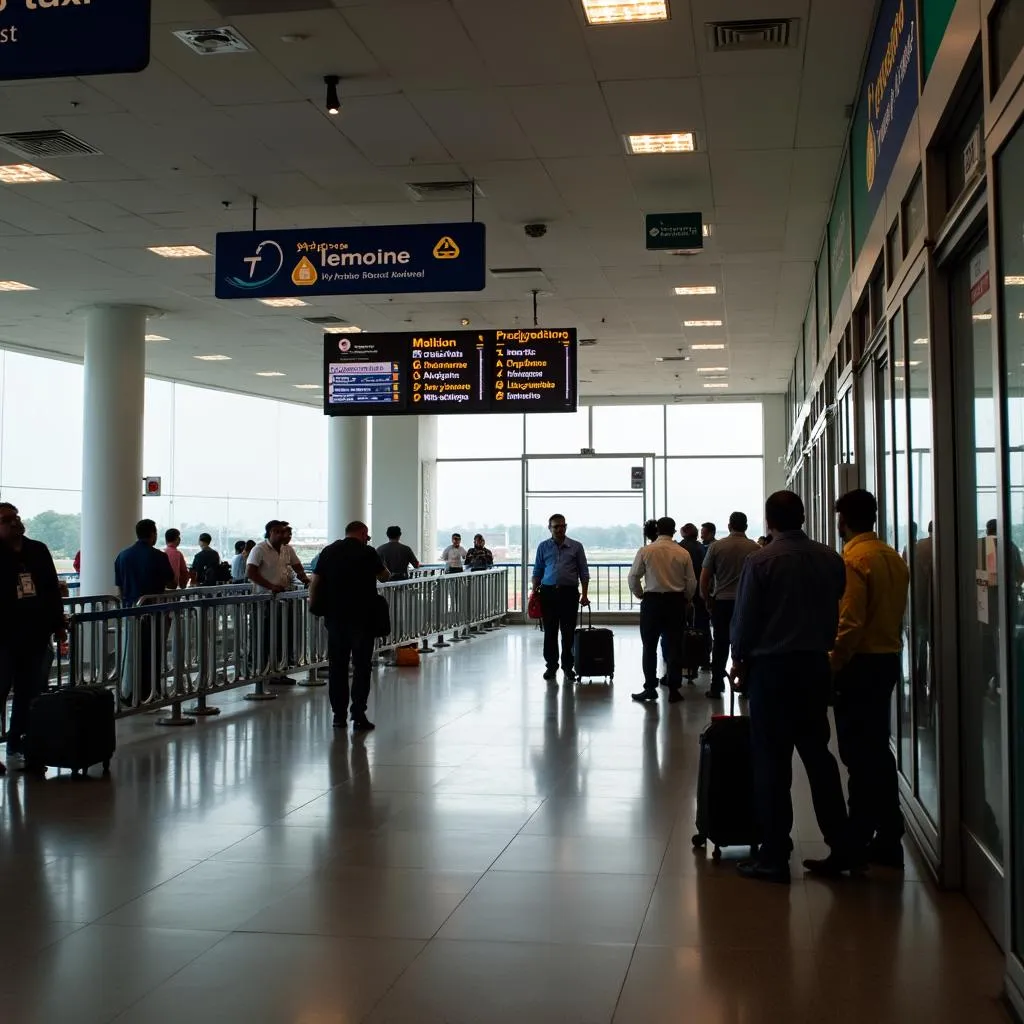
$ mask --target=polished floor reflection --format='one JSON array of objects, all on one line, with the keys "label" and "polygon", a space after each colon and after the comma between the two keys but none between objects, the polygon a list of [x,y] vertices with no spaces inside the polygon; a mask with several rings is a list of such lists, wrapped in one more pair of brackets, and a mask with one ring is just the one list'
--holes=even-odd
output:
[{"label": "polished floor reflection", "polygon": [[[789,889],[748,882],[690,848],[698,735],[709,715],[708,701],[696,690],[684,705],[641,708],[628,699],[639,680],[639,646],[630,627],[619,630],[617,687],[546,688],[537,631],[517,627],[430,655],[419,670],[382,669],[369,710],[379,729],[363,739],[334,732],[323,689],[290,688],[271,704],[223,701],[224,714],[189,729],[159,730],[150,717],[125,724],[111,781],[0,779],[0,1020],[14,1024],[204,1024],[243,1020],[249,1024],[600,1024],[835,1022],[994,1022],[1008,1020],[999,1003],[1003,959],[962,896],[936,892],[910,860],[905,877],[886,872],[836,885],[798,878]],[[797,857],[822,852],[801,770],[797,769]]]}]

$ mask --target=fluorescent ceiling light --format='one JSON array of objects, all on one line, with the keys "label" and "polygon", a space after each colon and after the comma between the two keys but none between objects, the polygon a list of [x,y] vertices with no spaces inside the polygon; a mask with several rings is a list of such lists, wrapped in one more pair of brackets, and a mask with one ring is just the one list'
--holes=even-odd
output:
[{"label": "fluorescent ceiling light", "polygon": [[589,25],[600,25],[669,20],[668,0],[582,0],[585,15]]},{"label": "fluorescent ceiling light", "polygon": [[975,322],[991,321],[992,317],[992,313],[980,313],[978,314],[974,314],[972,318]]},{"label": "fluorescent ceiling light", "polygon": [[170,339],[166,337],[156,334],[145,334],[145,342],[168,342]]},{"label": "fluorescent ceiling light", "polygon": [[898,382],[902,382],[905,381],[905,377],[898,375],[894,377],[894,381]]},{"label": "fluorescent ceiling light", "polygon": [[725,349],[726,347],[725,343],[702,343],[698,344],[692,344],[690,347],[692,351],[720,351]]},{"label": "fluorescent ceiling light", "polygon": [[296,298],[267,298],[257,300],[266,306],[277,308],[287,308],[302,307],[308,305],[306,301]]},{"label": "fluorescent ceiling light", "polygon": [[261,371],[256,373],[255,375],[266,378],[273,378],[286,376],[285,372],[275,371]]},{"label": "fluorescent ceiling light", "polygon": [[[1005,277],[1004,282],[1006,286],[1024,286],[1024,275],[1012,275]],[[0,168],[0,173],[5,169]]]},{"label": "fluorescent ceiling light", "polygon": [[317,384],[294,384],[293,387],[304,390],[322,390],[322,386]]},{"label": "fluorescent ceiling light", "polygon": [[680,286],[675,288],[674,291],[677,296],[712,296],[717,294],[717,287],[714,285],[706,285],[704,286]]},{"label": "fluorescent ceiling light", "polygon": [[326,333],[331,334],[357,334],[363,332],[361,327],[354,325],[347,325],[349,326],[337,327],[332,327],[326,330]]},{"label": "fluorescent ceiling light", "polygon": [[911,367],[921,366],[921,361],[910,361],[909,364],[902,361],[896,361],[894,364],[895,367],[903,367],[907,365]]},{"label": "fluorescent ceiling light", "polygon": [[918,338],[913,341],[913,345],[920,346],[929,344],[929,338]]},{"label": "fluorescent ceiling light", "polygon": [[704,383],[703,386],[706,389],[723,389],[729,387],[729,383]]},{"label": "fluorescent ceiling light", "polygon": [[15,281],[0,281],[0,291],[12,292],[23,291],[34,291],[38,289],[33,286]]},{"label": "fluorescent ceiling light", "polygon": [[149,251],[159,256],[166,258],[185,258],[206,257],[212,255],[198,246],[190,245],[177,245],[175,246],[163,246],[149,247]]},{"label": "fluorescent ceiling light", "polygon": [[222,361],[229,361],[233,357],[221,354],[212,354],[208,355],[201,355],[193,357],[202,361],[209,361],[213,362]]},{"label": "fluorescent ceiling light", "polygon": [[0,182],[7,184],[24,184],[58,182],[63,179],[31,164],[23,163],[0,166]]},{"label": "fluorescent ceiling light", "polygon": [[627,152],[634,155],[641,155],[696,152],[696,140],[693,131],[668,133],[632,135],[626,135]]},{"label": "fluorescent ceiling light", "polygon": [[683,322],[683,326],[687,328],[698,328],[723,327],[723,321],[719,319],[720,320],[688,320]]},{"label": "fluorescent ceiling light", "polygon": [[728,373],[728,367],[700,367],[696,369],[698,373],[712,374]]}]

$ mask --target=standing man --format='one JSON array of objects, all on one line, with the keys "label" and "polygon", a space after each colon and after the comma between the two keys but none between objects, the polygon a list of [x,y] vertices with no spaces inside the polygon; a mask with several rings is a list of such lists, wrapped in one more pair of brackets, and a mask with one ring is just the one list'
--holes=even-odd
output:
[{"label": "standing man", "polygon": [[805,516],[803,502],[797,494],[780,490],[766,502],[766,518],[774,543],[748,557],[742,569],[732,630],[733,684],[741,692],[748,691],[754,773],[755,803],[762,841],[757,857],[741,863],[737,869],[744,877],[789,884],[793,812],[791,794],[794,747],[806,768],[818,824],[832,852],[826,860],[805,860],[806,870],[832,878],[859,866],[850,847],[848,821],[838,767],[829,749],[830,733],[828,711],[831,677],[829,658],[839,621],[839,605],[847,580],[842,558],[826,546],[810,540],[802,528]]},{"label": "standing man", "polygon": [[893,692],[900,678],[901,636],[909,589],[909,571],[902,557],[876,535],[877,503],[872,493],[859,489],[843,495],[836,503],[839,533],[844,539],[843,558],[846,570],[846,588],[840,608],[838,632],[830,658],[834,677],[834,711],[840,756],[849,773],[848,786],[851,839],[855,853],[870,862],[902,869],[904,823],[900,807],[897,768],[890,744],[890,712]]},{"label": "standing man", "polygon": [[28,726],[28,713],[31,702],[45,689],[53,655],[51,637],[63,644],[66,638],[64,611],[56,570],[47,545],[28,538],[17,508],[9,503],[0,503],[0,699],[6,702],[9,690],[13,689],[14,698],[7,739],[7,756],[11,767],[24,768],[24,739]]},{"label": "standing man", "polygon": [[460,573],[464,571],[464,566],[468,551],[462,547],[461,534],[455,533],[451,537],[452,543],[442,552],[442,561],[445,565],[447,573]]},{"label": "standing man", "polygon": [[[695,524],[687,523],[680,529],[681,537],[680,546],[689,553],[698,584],[698,591],[693,598],[694,627],[705,635],[705,663],[701,665],[702,670],[710,667],[708,661],[712,647],[712,638],[709,613],[707,605],[699,591],[699,586],[706,550],[698,538],[698,530]],[[687,680],[692,682],[694,677],[691,673]]]},{"label": "standing man", "polygon": [[540,594],[544,635],[545,680],[555,680],[559,663],[559,637],[561,637],[561,664],[566,682],[575,680],[573,645],[579,607],[590,605],[588,594],[590,575],[583,544],[566,537],[567,525],[564,515],[556,514],[549,518],[550,537],[539,544],[536,553],[532,584],[533,592]]},{"label": "standing man", "polygon": [[697,584],[691,559],[687,551],[673,541],[676,525],[673,519],[667,517],[657,520],[657,539],[637,552],[628,579],[629,589],[641,601],[640,628],[643,650],[644,690],[631,696],[638,703],[652,703],[657,701],[659,680],[657,674],[659,637],[666,653],[668,697],[669,704],[682,701],[682,638],[688,603],[696,592]]},{"label": "standing man", "polygon": [[255,593],[281,593],[291,588],[292,572],[308,587],[309,578],[297,556],[287,541],[289,526],[286,522],[272,520],[266,524],[266,539],[255,546],[249,554],[246,569],[246,576],[253,584]]},{"label": "standing man", "polygon": [[730,516],[728,537],[712,542],[703,561],[700,579],[701,595],[710,612],[710,620],[713,633],[713,648],[711,662],[711,683],[706,696],[713,699],[724,695],[727,659],[729,652],[731,627],[740,575],[745,561],[749,555],[760,550],[756,542],[746,538],[747,516],[739,511]]},{"label": "standing man", "polygon": [[200,549],[195,555],[191,567],[191,575],[194,586],[214,586],[218,581],[218,574],[221,562],[220,554],[211,547],[212,539],[210,534],[205,532],[200,534],[198,538]]},{"label": "standing man", "polygon": [[467,554],[464,565],[472,571],[486,570],[493,567],[493,553],[485,545],[485,538],[479,533],[474,536],[474,545]]},{"label": "standing man", "polygon": [[246,549],[246,541],[239,540],[235,542],[234,549],[235,553],[232,559],[231,566],[231,583],[236,584],[244,582],[246,573],[245,569],[247,556]]},{"label": "standing man", "polygon": [[[366,715],[375,637],[374,605],[378,597],[376,583],[388,581],[389,574],[378,552],[369,546],[368,527],[358,520],[347,525],[345,538],[330,545],[321,552],[310,585],[309,601],[325,619],[329,637],[329,694],[336,728],[345,728],[350,713],[354,731],[365,732],[376,728]],[[351,691],[349,681],[350,661],[353,668]]]},{"label": "standing man", "polygon": [[386,544],[380,546],[377,551],[389,573],[391,580],[407,580],[409,568],[417,569],[421,566],[411,547],[401,542],[402,532],[400,526],[388,526],[386,533],[388,540]]},{"label": "standing man", "polygon": [[715,542],[716,538],[717,528],[715,524],[711,522],[706,522],[701,525],[700,532],[700,541],[706,553],[710,546]]},{"label": "standing man", "polygon": [[175,587],[182,589],[187,587],[190,578],[189,569],[185,557],[180,551],[181,533],[175,528],[171,528],[165,531],[165,547],[164,552],[170,562],[175,578]]}]

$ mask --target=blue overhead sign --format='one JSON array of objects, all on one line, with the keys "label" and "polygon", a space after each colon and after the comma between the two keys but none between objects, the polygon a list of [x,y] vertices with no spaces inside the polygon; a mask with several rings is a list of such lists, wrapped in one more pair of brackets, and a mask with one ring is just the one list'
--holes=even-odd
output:
[{"label": "blue overhead sign", "polygon": [[96,75],[142,71],[150,63],[151,0],[0,0],[0,81],[21,79]]},{"label": "blue overhead sign", "polygon": [[221,299],[302,298],[319,296],[392,293],[481,291],[486,285],[485,225],[466,223],[219,233],[216,246],[216,296]]}]

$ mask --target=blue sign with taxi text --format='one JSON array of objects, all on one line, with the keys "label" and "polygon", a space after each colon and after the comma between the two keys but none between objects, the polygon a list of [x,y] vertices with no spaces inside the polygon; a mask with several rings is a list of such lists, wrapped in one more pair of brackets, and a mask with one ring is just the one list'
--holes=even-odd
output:
[{"label": "blue sign with taxi text", "polygon": [[143,71],[148,65],[150,58],[151,0],[0,0],[0,81],[49,77],[83,76]]},{"label": "blue sign with taxi text", "polygon": [[327,295],[480,291],[486,286],[485,225],[476,223],[464,223],[219,233],[216,241],[216,297],[222,299],[303,298]]}]

